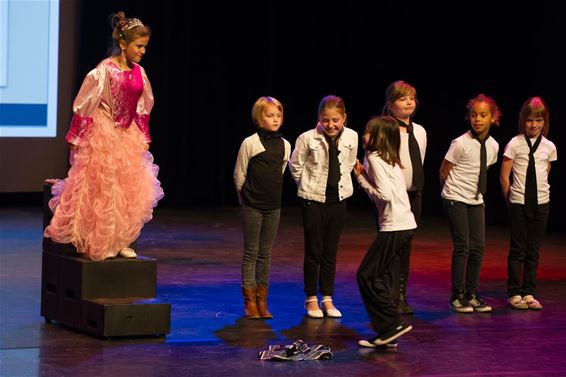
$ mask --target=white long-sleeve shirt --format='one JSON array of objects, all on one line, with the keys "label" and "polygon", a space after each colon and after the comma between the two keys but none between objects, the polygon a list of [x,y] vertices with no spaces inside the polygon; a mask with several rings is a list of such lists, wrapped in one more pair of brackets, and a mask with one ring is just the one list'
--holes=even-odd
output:
[{"label": "white long-sleeve shirt", "polygon": [[417,225],[410,207],[410,203],[406,189],[403,174],[399,165],[392,166],[384,161],[375,151],[366,155],[364,162],[364,167],[367,173],[367,178],[362,174],[357,177],[357,180],[360,185],[373,200],[379,213],[380,232],[397,231],[415,229]]}]

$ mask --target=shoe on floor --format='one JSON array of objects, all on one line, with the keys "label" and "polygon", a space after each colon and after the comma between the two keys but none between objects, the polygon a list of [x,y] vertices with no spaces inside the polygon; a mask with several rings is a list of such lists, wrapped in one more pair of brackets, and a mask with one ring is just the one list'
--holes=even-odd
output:
[{"label": "shoe on floor", "polygon": [[[319,307],[318,309],[318,299],[315,297],[311,298],[307,298],[305,301],[305,308],[307,311],[307,316],[311,318],[323,318],[324,316],[323,312]],[[313,302],[317,302],[317,309],[313,310],[308,310],[308,304]]]},{"label": "shoe on floor", "polygon": [[323,298],[321,301],[322,307],[322,311],[327,317],[332,318],[341,318],[342,314],[339,310],[334,307],[331,309],[325,309],[325,307],[324,303],[329,303],[333,306],[335,306],[331,303],[333,302],[332,298]]},{"label": "shoe on floor", "polygon": [[474,309],[470,306],[468,302],[462,294],[461,294],[453,296],[450,300],[450,309],[456,312],[461,313],[470,313],[474,311]]},{"label": "shoe on floor", "polygon": [[363,339],[358,341],[358,345],[362,347],[368,348],[383,349],[396,349],[398,346],[398,341],[394,340],[388,343],[380,345],[375,344],[375,342],[378,338],[378,336],[376,336],[372,338],[367,340]]},{"label": "shoe on floor", "polygon": [[467,295],[467,299],[468,303],[473,309],[474,312],[479,312],[483,313],[486,312],[490,312],[492,311],[492,307],[484,302],[477,294],[473,293]]},{"label": "shoe on floor", "polygon": [[412,330],[412,326],[404,322],[402,322],[396,326],[396,327],[389,331],[385,332],[378,337],[373,343],[377,346],[381,346],[391,342],[395,340],[406,333]]},{"label": "shoe on floor", "polygon": [[131,248],[127,247],[122,249],[121,249],[119,253],[120,256],[126,258],[136,258],[137,256],[136,252]]},{"label": "shoe on floor", "polygon": [[508,302],[507,300],[509,306],[514,309],[521,310],[525,310],[529,309],[528,305],[527,304],[520,295],[514,295],[516,296],[509,297]]},{"label": "shoe on floor", "polygon": [[542,310],[542,306],[539,301],[535,299],[533,295],[527,295],[522,298],[530,310]]}]

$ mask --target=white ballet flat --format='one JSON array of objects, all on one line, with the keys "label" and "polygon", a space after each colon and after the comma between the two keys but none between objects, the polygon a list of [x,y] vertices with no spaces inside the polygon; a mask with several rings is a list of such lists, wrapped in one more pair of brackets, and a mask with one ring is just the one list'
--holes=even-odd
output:
[{"label": "white ballet flat", "polygon": [[[311,318],[323,318],[324,316],[322,309],[310,310],[307,309],[307,316]],[[313,298],[305,300],[305,308],[307,308],[308,304],[309,303],[313,302],[317,302],[318,304],[318,299],[316,298]]]},{"label": "white ballet flat", "polygon": [[[332,318],[340,318],[342,317],[342,313],[337,309],[324,309],[324,305],[322,305],[323,309],[322,310],[324,314],[326,314],[327,317]],[[330,298],[326,298],[328,299],[323,299],[320,304],[324,304],[326,302],[330,302],[334,301]]]},{"label": "white ballet flat", "polygon": [[136,258],[137,256],[136,252],[131,248],[127,247],[120,250],[119,255],[125,258]]}]

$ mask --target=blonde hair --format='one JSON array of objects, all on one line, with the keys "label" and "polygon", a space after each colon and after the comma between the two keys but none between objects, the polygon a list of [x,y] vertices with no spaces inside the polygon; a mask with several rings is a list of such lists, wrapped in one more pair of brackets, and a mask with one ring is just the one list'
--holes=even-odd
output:
[{"label": "blonde hair", "polygon": [[258,127],[262,124],[260,122],[264,109],[269,105],[274,105],[283,115],[283,105],[276,99],[272,97],[267,96],[263,96],[256,100],[252,108],[251,114],[254,125]]},{"label": "blonde hair", "polygon": [[545,102],[539,97],[535,96],[528,99],[522,106],[519,115],[519,119],[518,123],[519,127],[519,131],[522,135],[526,133],[525,126],[527,119],[534,116],[536,117],[541,116],[544,120],[544,125],[542,131],[541,130],[542,135],[546,137],[548,135],[549,127],[549,113],[548,108]]}]

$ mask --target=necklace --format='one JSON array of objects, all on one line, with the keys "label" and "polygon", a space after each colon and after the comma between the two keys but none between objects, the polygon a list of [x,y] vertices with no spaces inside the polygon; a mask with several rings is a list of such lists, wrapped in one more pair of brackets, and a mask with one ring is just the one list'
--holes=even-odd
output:
[{"label": "necklace", "polygon": [[133,73],[132,75],[133,70],[126,64],[126,68],[123,68],[122,62],[118,59],[114,57],[112,57],[112,59],[117,67],[125,73],[128,73],[128,78],[130,81],[133,80]]}]

